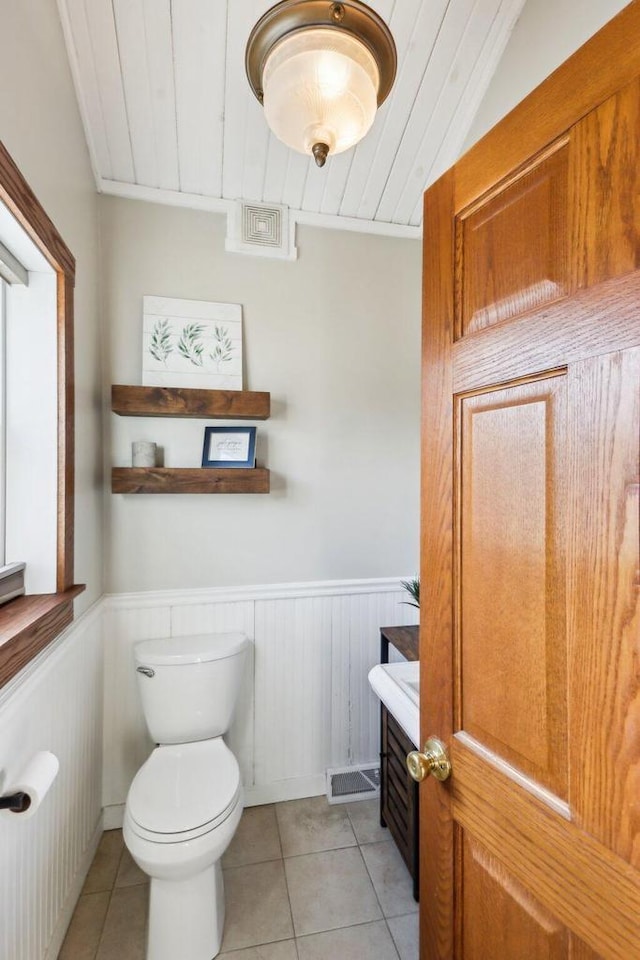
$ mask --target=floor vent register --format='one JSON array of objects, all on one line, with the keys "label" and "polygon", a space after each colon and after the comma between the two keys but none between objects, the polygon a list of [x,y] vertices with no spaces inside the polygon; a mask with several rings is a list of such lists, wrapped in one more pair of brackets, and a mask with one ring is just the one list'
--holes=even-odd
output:
[{"label": "floor vent register", "polygon": [[380,768],[372,765],[354,766],[327,770],[326,776],[327,796],[329,803],[341,803],[360,800],[378,798],[380,791]]}]

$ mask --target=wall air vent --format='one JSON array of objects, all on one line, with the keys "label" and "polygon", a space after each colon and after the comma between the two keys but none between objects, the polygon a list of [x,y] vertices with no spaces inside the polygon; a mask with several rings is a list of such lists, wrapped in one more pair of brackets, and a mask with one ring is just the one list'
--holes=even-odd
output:
[{"label": "wall air vent", "polygon": [[242,205],[243,214],[242,233],[242,240],[246,243],[253,243],[278,248],[282,246],[282,214],[279,208],[258,207],[248,203]]},{"label": "wall air vent", "polygon": [[294,245],[294,229],[288,207],[282,205],[237,201],[233,212],[228,217],[228,230],[225,248],[231,252],[293,260],[297,259],[297,251]]}]

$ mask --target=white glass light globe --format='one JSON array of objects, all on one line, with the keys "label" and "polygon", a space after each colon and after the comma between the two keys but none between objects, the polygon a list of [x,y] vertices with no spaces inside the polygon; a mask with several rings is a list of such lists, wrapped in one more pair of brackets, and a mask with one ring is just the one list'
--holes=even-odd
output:
[{"label": "white glass light globe", "polygon": [[375,59],[366,47],[353,36],[334,29],[319,27],[300,31],[284,38],[273,48],[265,63],[263,79],[263,100],[266,119],[274,134],[290,148],[310,155],[315,144],[326,144],[330,154],[337,154],[350,148],[362,139],[371,127],[376,114],[379,74]]}]

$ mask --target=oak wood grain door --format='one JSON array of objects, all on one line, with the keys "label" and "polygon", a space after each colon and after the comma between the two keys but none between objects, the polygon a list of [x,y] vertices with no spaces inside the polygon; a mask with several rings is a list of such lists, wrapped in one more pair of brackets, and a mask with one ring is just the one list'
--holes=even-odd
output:
[{"label": "oak wood grain door", "polygon": [[634,1],[425,194],[424,249],[421,725],[423,738],[437,734],[449,747],[453,773],[448,782],[427,781],[421,785],[421,960],[633,960],[640,957],[640,86],[640,3]]}]

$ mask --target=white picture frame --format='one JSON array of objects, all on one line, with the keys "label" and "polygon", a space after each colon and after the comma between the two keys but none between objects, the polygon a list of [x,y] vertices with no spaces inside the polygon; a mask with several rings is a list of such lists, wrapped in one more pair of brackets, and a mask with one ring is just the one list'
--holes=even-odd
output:
[{"label": "white picture frame", "polygon": [[143,386],[162,386],[230,390],[243,390],[242,306],[238,304],[148,296],[143,296],[142,381]]}]

